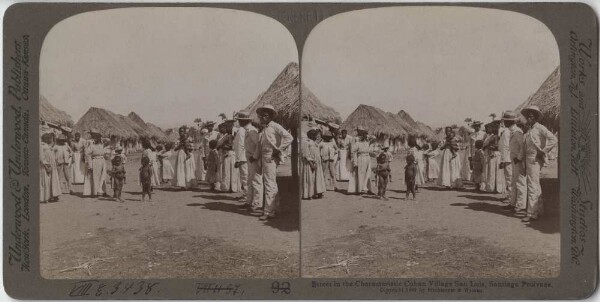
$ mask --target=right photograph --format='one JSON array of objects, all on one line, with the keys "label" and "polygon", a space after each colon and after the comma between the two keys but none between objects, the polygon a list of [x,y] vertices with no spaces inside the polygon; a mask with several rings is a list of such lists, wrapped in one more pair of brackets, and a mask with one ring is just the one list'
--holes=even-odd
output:
[{"label": "right photograph", "polygon": [[301,273],[303,277],[490,278],[548,278],[560,274],[560,213],[558,167],[560,100],[560,66],[558,45],[551,31],[537,19],[515,12],[483,8],[431,7],[397,7],[360,10],[332,16],[316,26],[306,41],[301,62],[302,110],[300,172],[301,183]]}]

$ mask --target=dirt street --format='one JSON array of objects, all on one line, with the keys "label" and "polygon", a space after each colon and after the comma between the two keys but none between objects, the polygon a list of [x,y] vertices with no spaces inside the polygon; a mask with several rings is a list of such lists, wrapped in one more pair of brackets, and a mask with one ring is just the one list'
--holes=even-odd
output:
[{"label": "dirt street", "polygon": [[138,183],[138,169],[140,165],[140,154],[129,155],[126,166],[127,182],[123,190],[124,203],[115,202],[110,198],[85,198],[81,196],[82,185],[75,186],[76,195],[63,195],[58,202],[41,204],[41,250],[42,276],[46,278],[253,278],[297,277],[299,273],[299,231],[297,189],[292,184],[289,161],[278,168],[282,211],[277,219],[266,222],[258,221],[259,215],[238,209],[240,193],[227,194],[210,192],[207,185],[203,184],[191,191],[178,191],[168,185],[155,189],[151,202],[141,202],[141,188]]},{"label": "dirt street", "polygon": [[[389,202],[377,199],[372,196],[361,197],[340,192],[327,192],[322,200],[302,200],[301,216],[302,226],[302,275],[308,277],[538,277],[556,276],[559,272],[560,244],[558,202],[558,183],[556,162],[542,170],[542,186],[546,209],[545,216],[537,222],[525,223],[519,221],[525,216],[512,214],[502,208],[505,204],[500,194],[476,193],[470,184],[461,190],[447,190],[431,183],[420,189],[416,200],[405,200],[404,169],[404,156],[399,155],[392,163],[393,182],[388,187]],[[341,188],[346,189],[347,183],[338,182]]]}]

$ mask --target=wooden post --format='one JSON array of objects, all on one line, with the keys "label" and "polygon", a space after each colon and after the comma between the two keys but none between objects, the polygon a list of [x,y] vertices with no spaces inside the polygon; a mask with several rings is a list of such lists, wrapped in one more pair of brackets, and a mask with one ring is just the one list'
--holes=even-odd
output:
[{"label": "wooden post", "polygon": [[293,179],[299,179],[298,169],[299,165],[298,158],[299,158],[298,141],[300,139],[297,134],[298,134],[298,129],[296,128],[292,128],[291,133],[294,138],[294,139],[291,144],[291,163],[292,175]]}]

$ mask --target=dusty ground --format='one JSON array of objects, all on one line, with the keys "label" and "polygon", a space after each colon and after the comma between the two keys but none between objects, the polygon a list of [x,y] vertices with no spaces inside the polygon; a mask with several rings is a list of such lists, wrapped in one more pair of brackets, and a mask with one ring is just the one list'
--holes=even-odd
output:
[{"label": "dusty ground", "polygon": [[81,197],[82,186],[76,186],[77,195],[63,195],[57,203],[41,204],[41,256],[42,276],[46,278],[203,278],[236,278],[240,277],[255,278],[297,277],[299,273],[299,232],[297,190],[292,184],[289,161],[278,169],[282,211],[278,218],[265,223],[258,220],[258,215],[236,208],[240,204],[236,199],[240,194],[209,193],[207,184],[190,191],[175,191],[168,186],[156,190],[151,202],[141,202],[141,188],[138,184],[139,153],[130,157],[126,165],[127,179],[123,195],[126,203],[119,203],[107,198],[85,198]]},{"label": "dusty ground", "polygon": [[[530,223],[520,222],[521,216],[512,214],[502,208],[505,204],[498,194],[474,193],[470,185],[463,190],[445,190],[430,183],[420,190],[415,201],[405,199],[403,176],[404,163],[402,154],[392,164],[393,181],[388,188],[389,201],[346,194],[342,192],[327,192],[324,198],[319,200],[303,200],[301,214],[302,275],[308,277],[543,277],[557,276],[559,272],[560,244],[558,204],[558,184],[556,163],[543,169],[542,187],[546,204],[546,214],[542,220]],[[338,183],[343,189],[348,183]]]}]

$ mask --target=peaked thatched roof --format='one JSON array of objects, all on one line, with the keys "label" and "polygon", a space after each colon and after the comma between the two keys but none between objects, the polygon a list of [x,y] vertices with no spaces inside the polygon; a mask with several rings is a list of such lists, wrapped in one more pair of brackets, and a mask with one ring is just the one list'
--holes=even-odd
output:
[{"label": "peaked thatched roof", "polygon": [[74,123],[70,115],[63,111],[58,109],[51,104],[44,96],[40,95],[39,100],[40,112],[39,110],[40,119],[44,121],[64,126],[72,127]]},{"label": "peaked thatched roof", "polygon": [[105,109],[95,107],[91,107],[79,120],[74,127],[75,132],[85,133],[90,131],[93,128],[99,131],[102,135],[107,137],[113,135],[117,135],[123,137],[138,137],[138,135],[130,126],[123,122],[123,120],[120,116]]},{"label": "peaked thatched roof", "polygon": [[392,117],[382,110],[372,106],[361,104],[350,114],[342,124],[340,128],[352,133],[359,126],[363,127],[371,134],[378,135],[384,135],[392,137],[396,137],[407,133]]},{"label": "peaked thatched roof", "polygon": [[539,107],[543,114],[542,122],[540,123],[555,131],[559,129],[560,125],[560,70],[558,65],[555,69],[542,84],[538,90],[523,103],[517,107],[516,111],[519,112],[524,108],[528,106],[534,105]]},{"label": "peaked thatched roof", "polygon": [[[297,63],[293,62],[288,64],[272,83],[265,92],[261,93],[245,110],[249,111],[253,119],[257,121],[256,109],[262,106],[269,104],[273,105],[278,112],[275,121],[288,128],[295,128],[299,127],[300,110],[300,93],[298,87],[300,87],[299,68]],[[303,115],[307,115],[328,121],[338,122],[342,121],[340,115],[333,109],[320,102],[310,90],[302,85],[302,105]]]},{"label": "peaked thatched roof", "polygon": [[127,116],[117,114],[105,109],[95,107],[91,107],[80,119],[74,126],[74,131],[84,133],[89,131],[93,128],[97,129],[102,135],[107,137],[112,135],[116,135],[127,138],[140,137],[153,137],[162,140],[166,139],[167,137],[161,129],[153,124],[144,122],[137,114],[132,112]]},{"label": "peaked thatched roof", "polygon": [[154,137],[160,139],[166,139],[167,137],[161,128],[151,123],[145,122],[138,114],[134,112],[130,112],[127,117],[130,120],[136,125],[140,128],[144,130],[145,134],[140,134],[140,136],[145,136]]},{"label": "peaked thatched roof", "polygon": [[409,129],[407,129],[408,132],[412,134],[419,134],[419,135],[423,134],[418,123],[405,111],[404,110],[400,110],[397,115],[401,117],[401,119],[405,121],[408,125]]}]

